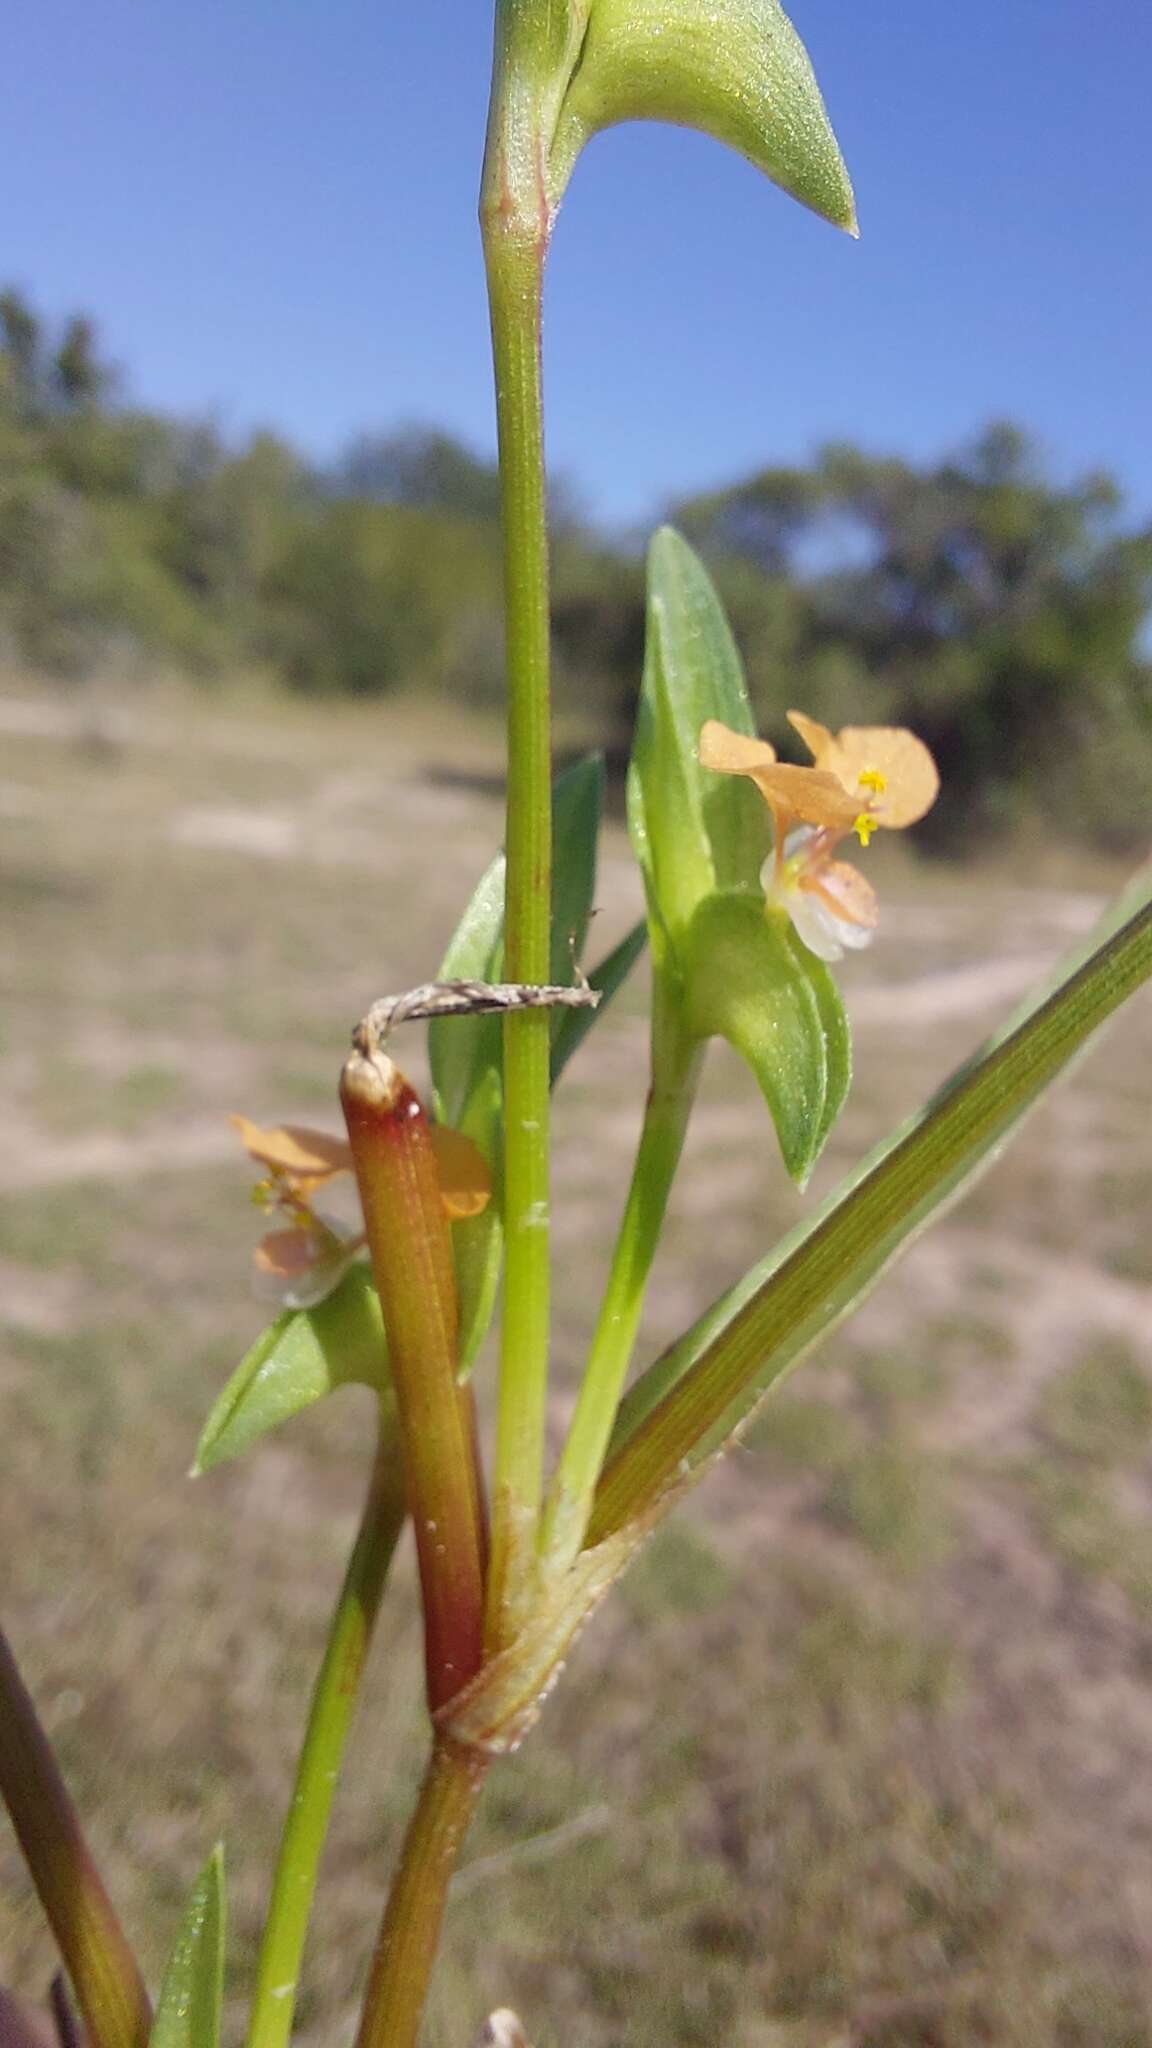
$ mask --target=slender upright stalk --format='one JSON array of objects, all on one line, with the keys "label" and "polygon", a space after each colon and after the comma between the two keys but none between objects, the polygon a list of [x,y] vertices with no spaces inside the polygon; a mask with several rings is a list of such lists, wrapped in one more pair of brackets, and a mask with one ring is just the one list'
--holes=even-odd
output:
[{"label": "slender upright stalk", "polygon": [[290,1805],[283,1832],[260,1953],[248,2039],[250,2048],[284,2048],[291,2035],[303,1954],[319,1865],[344,1750],[386,1576],[406,1514],[403,1470],[395,1417],[389,1408],[382,1412],[374,1466],[359,1529],[333,1615],[323,1661],[316,1682]]},{"label": "slender upright stalk", "polygon": [[[505,972],[510,981],[542,984],[550,978],[551,792],[548,559],[543,441],[540,336],[544,227],[539,218],[532,233],[502,205],[499,191],[483,213],[497,403],[502,494],[508,685]],[[550,1021],[546,1011],[526,1011],[507,1017],[504,1027],[504,1219],[506,1254],[499,1396],[493,1479],[492,1565],[489,1584],[488,1643],[497,1647],[512,1638],[531,1598],[541,1494],[549,1339],[549,1101]]]},{"label": "slender upright stalk", "polygon": [[541,1548],[549,1570],[564,1570],[581,1549],[640,1322],[649,1274],[657,1248],[670,1192],[681,1154],[703,1055],[700,1044],[686,1036],[658,978],[654,987],[652,1079],[633,1173],[604,1296],[574,1414],[546,1506]]},{"label": "slender upright stalk", "polygon": [[0,1633],[0,1787],[37,1892],[60,1949],[92,2048],[145,2048],[151,2028],[151,2008],[139,1967],[97,1870],[51,1748],[5,1638]]},{"label": "slender upright stalk", "polygon": [[[552,861],[549,574],[541,369],[542,280],[552,211],[544,186],[547,146],[542,126],[541,59],[551,41],[551,8],[537,0],[497,0],[495,64],[481,208],[491,321],[501,476],[508,695],[508,758],[504,972],[510,981],[537,985],[549,982]],[[504,1296],[484,1650],[497,1652],[513,1639],[531,1607],[537,1581],[550,1317],[550,1020],[546,1010],[510,1014],[504,1022]],[[415,2048],[447,1890],[484,1772],[484,1760],[439,1737],[388,1899],[356,2048]],[[367,1218],[375,1265],[379,1263],[371,1216]],[[417,1539],[422,1515],[413,1497]]]},{"label": "slender upright stalk", "polygon": [[415,2048],[438,1942],[448,1889],[487,1768],[484,1760],[449,1743],[437,1741],[409,1828],[377,1944],[355,2048]]}]

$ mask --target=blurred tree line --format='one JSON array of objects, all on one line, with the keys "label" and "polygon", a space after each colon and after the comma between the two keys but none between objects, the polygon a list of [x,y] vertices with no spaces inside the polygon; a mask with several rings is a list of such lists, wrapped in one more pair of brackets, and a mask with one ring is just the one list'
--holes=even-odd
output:
[{"label": "blurred tree line", "polygon": [[[210,679],[258,666],[300,692],[374,695],[405,687],[438,689],[479,704],[499,700],[502,668],[496,470],[447,435],[422,429],[360,438],[330,471],[316,469],[270,432],[231,446],[211,427],[178,423],[126,404],[90,321],[78,315],[53,334],[19,292],[0,292],[0,660],[76,680],[100,672],[141,676],[163,667]],[[928,824],[943,846],[1033,815],[1109,846],[1132,845],[1145,829],[1152,776],[1152,671],[1145,636],[1152,591],[1152,531],[1131,531],[1116,483],[1101,474],[1064,486],[1051,481],[1023,432],[997,424],[959,456],[925,468],[830,446],[806,468],[770,468],[668,511],[710,562],[730,609],[763,730],[784,743],[784,711],[794,702],[829,724],[902,721],[922,733],[940,759],[947,796]],[[619,755],[626,747],[644,645],[641,553],[597,536],[562,487],[553,506],[556,580],[554,615],[558,689]]]}]

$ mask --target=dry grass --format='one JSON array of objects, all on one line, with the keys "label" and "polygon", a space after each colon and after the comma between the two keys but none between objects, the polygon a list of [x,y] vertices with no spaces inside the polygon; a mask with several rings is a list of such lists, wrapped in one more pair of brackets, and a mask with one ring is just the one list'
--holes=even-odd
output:
[{"label": "dry grass", "polygon": [[[784,1391],[743,1449],[652,1548],[583,1645],[537,1736],[492,1782],[450,1926],[429,2041],[461,2048],[485,2010],[506,2001],[528,2014],[537,2048],[654,2048],[722,2042],[730,2048],[1145,2048],[1152,2040],[1152,1466],[1147,1005],[1136,1005],[963,1209],[920,1245],[839,1340]],[[129,1919],[154,1970],[191,1876],[218,1832],[230,1849],[237,2015],[303,1705],[363,1479],[363,1412],[351,1393],[303,1419],[234,1468],[192,1487],[182,1480],[200,1417],[259,1321],[243,1276],[253,1222],[224,1114],[328,1116],[346,1027],[375,993],[426,977],[499,830],[493,735],[449,715],[156,701],[86,734],[27,692],[0,702],[0,914],[3,920],[0,1384],[5,1617]],[[1045,964],[1089,925],[1112,875],[921,872],[895,862],[883,941],[847,975],[858,1024],[858,1081],[822,1186],[943,1076]],[[417,1633],[407,1559],[386,1615],[328,1861],[301,2031],[309,2044],[347,2040],[366,1945],[418,1758]],[[798,1213],[744,1075],[714,1059],[648,1320],[651,1346],[669,1336]],[[559,1100],[556,1422],[561,1422],[626,1172],[644,1061],[639,989],[601,1027]],[[27,1993],[42,1990],[51,1954],[8,1836],[0,1836],[2,1974]],[[610,832],[601,877],[605,943],[634,911],[638,893],[620,832]]]}]

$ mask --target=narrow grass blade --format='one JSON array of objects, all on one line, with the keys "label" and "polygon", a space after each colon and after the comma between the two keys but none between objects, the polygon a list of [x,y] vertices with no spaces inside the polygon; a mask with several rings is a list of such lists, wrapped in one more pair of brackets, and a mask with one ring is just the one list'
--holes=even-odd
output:
[{"label": "narrow grass blade", "polygon": [[225,1909],[223,1851],[218,1845],[194,1887],[165,1973],[149,2048],[218,2048],[223,1988],[225,1927]]},{"label": "narrow grass blade", "polygon": [[8,1811],[33,1884],[61,1952],[91,2048],[142,2048],[150,2033],[151,2011],[141,1972],[86,1841],[56,1757],[4,1635],[0,1631],[0,1797]]},{"label": "narrow grass blade", "polygon": [[1046,1089],[1107,1019],[1152,973],[1152,915],[1145,883],[1142,906],[1048,994],[1043,995],[959,1072],[918,1115],[878,1149],[807,1225],[790,1235],[641,1379],[621,1408],[614,1449],[604,1470],[588,1539],[592,1543],[612,1534],[699,1466],[737,1430],[767,1390],[867,1293],[893,1257],[964,1190]]}]

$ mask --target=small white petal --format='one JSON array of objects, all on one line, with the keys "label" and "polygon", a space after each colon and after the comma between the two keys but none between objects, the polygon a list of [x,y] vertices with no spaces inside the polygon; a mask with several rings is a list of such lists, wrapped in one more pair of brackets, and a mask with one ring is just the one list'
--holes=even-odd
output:
[{"label": "small white petal", "polygon": [[844,921],[838,918],[812,893],[796,889],[788,892],[783,900],[794,928],[804,945],[821,960],[829,962],[842,958],[847,929]]},{"label": "small white petal", "polygon": [[852,950],[862,950],[871,944],[875,934],[874,927],[864,926],[847,919],[834,919],[841,942],[846,947]]},{"label": "small white petal", "polygon": [[301,1310],[316,1307],[333,1293],[360,1254],[362,1247],[355,1243],[348,1245],[342,1243],[327,1252],[304,1271],[290,1275],[254,1268],[253,1285],[257,1298],[283,1310]]},{"label": "small white petal", "polygon": [[812,891],[796,889],[788,892],[783,900],[795,930],[805,946],[819,958],[827,962],[841,959],[845,948],[859,950],[869,946],[874,935],[873,929],[837,916],[822,898]]}]

